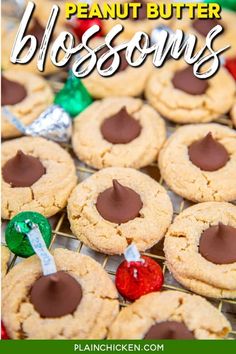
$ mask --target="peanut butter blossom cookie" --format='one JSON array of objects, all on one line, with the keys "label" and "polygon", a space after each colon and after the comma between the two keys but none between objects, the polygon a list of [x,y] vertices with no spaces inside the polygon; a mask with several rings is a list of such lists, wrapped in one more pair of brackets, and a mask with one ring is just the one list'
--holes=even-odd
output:
[{"label": "peanut butter blossom cookie", "polygon": [[52,216],[65,207],[69,196],[77,181],[75,167],[70,155],[57,144],[42,138],[34,137],[25,137],[9,141],[2,144],[2,217],[5,219],[10,219],[19,212],[29,210],[38,212],[47,217]]},{"label": "peanut butter blossom cookie", "polygon": [[47,276],[42,275],[40,262],[35,255],[18,264],[8,273],[3,282],[2,299],[2,318],[8,333],[11,339],[102,339],[106,337],[108,329],[110,325],[118,313],[119,309],[117,298],[117,293],[115,287],[104,270],[99,264],[89,257],[64,249],[56,249],[53,254],[56,264],[57,272]]},{"label": "peanut butter blossom cookie", "polygon": [[231,117],[234,125],[236,128],[236,102],[235,102],[231,111]]},{"label": "peanut butter blossom cookie", "polygon": [[169,229],[165,238],[164,250],[166,258],[167,266],[177,280],[187,288],[201,295],[217,298],[236,298],[236,206],[228,203],[212,202],[208,202],[195,205],[183,211],[175,220]]},{"label": "peanut butter blossom cookie", "polygon": [[[13,69],[16,71],[39,74],[44,75],[49,75],[57,72],[62,69],[59,68],[52,63],[50,57],[50,52],[52,48],[52,45],[55,40],[64,29],[64,27],[58,22],[55,27],[52,35],[50,38],[48,54],[46,55],[45,66],[43,71],[39,71],[37,67],[38,53],[44,34],[47,21],[43,20],[42,13],[37,11],[37,14],[32,17],[30,21],[29,25],[26,31],[25,35],[32,35],[36,38],[37,42],[37,51],[36,51],[33,59],[25,65],[17,65],[13,64],[10,60],[12,48],[14,42],[18,31],[18,26],[12,29],[7,31],[7,35],[2,39],[3,52],[2,50],[2,66],[4,70]],[[27,54],[30,46],[30,40],[28,40],[23,49],[19,57],[22,58]],[[59,53],[59,59],[62,59],[64,57],[64,53]],[[47,15],[46,19],[48,19],[50,14],[50,10]]]},{"label": "peanut butter blossom cookie", "polygon": [[[183,30],[186,34],[190,33],[196,35],[198,39],[197,47],[198,49],[202,48],[205,43],[207,34],[212,30],[215,26],[220,25],[223,27],[223,31],[218,35],[214,41],[214,51],[219,50],[229,46],[227,50],[223,52],[223,57],[235,57],[236,47],[235,37],[236,35],[236,28],[235,13],[231,11],[223,10],[220,13],[221,19],[190,19],[187,12],[183,15],[182,19],[173,21],[172,24],[172,28],[175,30],[179,29]],[[209,51],[205,53],[209,55]]]},{"label": "peanut butter blossom cookie", "polygon": [[[181,123],[203,123],[212,121],[221,115],[227,113],[232,108],[236,88],[234,80],[227,70],[222,68],[218,71],[216,75],[207,80],[203,80],[196,77],[193,73],[193,67],[180,60],[171,60],[164,65],[161,69],[155,71],[149,79],[146,88],[145,93],[148,100],[151,105],[166,118],[174,122]],[[222,90],[222,81],[224,84],[224,90]]]},{"label": "peanut butter blossom cookie", "polygon": [[143,251],[151,247],[159,241],[164,235],[172,219],[172,204],[164,188],[154,180],[148,176],[138,171],[128,168],[106,168],[96,173],[81,183],[74,189],[68,202],[68,215],[72,230],[75,235],[90,248],[108,254],[122,254],[128,245],[134,241],[139,250]]},{"label": "peanut butter blossom cookie", "polygon": [[[53,101],[53,93],[49,85],[45,80],[38,76],[30,73],[26,73],[21,71],[17,71],[13,69],[2,72],[1,83],[1,106],[8,106],[8,108],[23,124],[27,125],[33,122]],[[2,117],[2,135],[4,138],[15,137],[22,134],[8,121],[3,112]]]},{"label": "peanut butter blossom cookie", "polygon": [[10,258],[10,253],[9,249],[5,246],[2,245],[1,248],[1,275],[2,277],[6,275],[8,263]]},{"label": "peanut butter blossom cookie", "polygon": [[[49,16],[52,9],[53,5],[55,5],[59,6],[60,10],[57,20],[57,24],[58,22],[61,26],[66,25],[65,8],[66,1],[64,0],[34,0],[35,5],[36,5],[35,9],[35,13],[37,17],[38,17],[44,21],[46,26],[46,24]],[[68,2],[73,3],[79,3],[75,0],[71,0]]]},{"label": "peanut butter blossom cookie", "polygon": [[232,201],[236,199],[236,133],[233,129],[217,124],[190,125],[179,128],[169,139],[164,146],[159,156],[159,165],[162,176],[171,189],[182,197],[195,202],[212,201]]},{"label": "peanut butter blossom cookie", "polygon": [[121,311],[110,328],[108,339],[186,339],[190,340],[199,339],[221,339],[227,336],[231,328],[230,324],[220,311],[203,298],[198,296],[176,291],[167,291],[160,293],[151,293],[142,297],[138,300]]},{"label": "peanut butter blossom cookie", "polygon": [[125,97],[119,98],[114,97],[95,102],[91,105],[74,120],[74,130],[72,139],[73,149],[78,157],[87,164],[99,169],[106,167],[115,166],[140,168],[147,165],[156,160],[158,153],[164,142],[166,135],[165,123],[161,117],[157,114],[153,108],[143,102],[142,100]]},{"label": "peanut butter blossom cookie", "polygon": [[[85,78],[82,81],[85,86],[90,93],[94,98],[103,98],[113,96],[128,96],[135,97],[140,96],[143,92],[148,78],[151,73],[152,69],[152,64],[150,59],[146,60],[142,65],[138,67],[134,67],[130,66],[126,60],[126,55],[125,50],[121,50],[123,51],[119,51],[120,59],[120,64],[117,70],[113,75],[108,77],[104,77],[99,74],[96,69]],[[90,42],[90,47],[95,48],[104,44],[104,39],[96,38]],[[107,60],[105,61],[101,68],[103,70],[108,68],[112,63],[114,59],[114,56],[112,56]],[[105,46],[96,53],[98,59],[110,50]],[[134,54],[134,59],[141,54],[137,50]],[[121,40],[120,44],[124,43]],[[83,57],[83,51],[81,55]]]}]

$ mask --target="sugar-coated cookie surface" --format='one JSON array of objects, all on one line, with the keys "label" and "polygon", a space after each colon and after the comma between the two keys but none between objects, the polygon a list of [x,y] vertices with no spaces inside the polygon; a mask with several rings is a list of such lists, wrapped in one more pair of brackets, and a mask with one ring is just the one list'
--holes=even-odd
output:
[{"label": "sugar-coated cookie surface", "polygon": [[[78,185],[73,191],[68,202],[68,215],[72,231],[77,237],[89,247],[100,252],[108,254],[122,254],[128,245],[133,241],[141,252],[151,247],[159,241],[164,235],[171,222],[173,210],[169,196],[163,187],[150,177],[138,171],[128,168],[106,168],[96,173]],[[143,205],[139,213],[141,215],[125,223],[118,224],[105,220],[99,213],[96,207],[97,197],[105,190],[112,187],[113,178],[123,185],[130,188],[140,195]]]},{"label": "sugar-coated cookie surface", "polygon": [[234,125],[236,128],[236,102],[235,102],[231,111],[231,117]]},{"label": "sugar-coated cookie surface", "polygon": [[[9,80],[20,84],[24,86],[28,95],[20,102],[16,104],[12,105],[8,105],[8,108],[23,124],[28,125],[34,121],[53,101],[53,93],[51,88],[47,81],[39,76],[34,74],[12,69],[10,69],[3,72],[3,77]],[[2,132],[2,137],[6,138],[19,136],[22,134],[9,122],[3,112],[2,117],[2,124],[1,128]]]},{"label": "sugar-coated cookie surface", "polygon": [[[152,73],[147,83],[145,93],[148,102],[162,115],[169,120],[179,123],[204,123],[212,121],[221,115],[228,113],[233,104],[235,92],[235,83],[233,79],[226,69],[221,68],[216,75],[210,78],[207,82],[208,86],[204,93],[194,95],[183,91],[174,87],[172,80],[177,72],[189,67],[184,61],[170,60],[161,68]],[[222,82],[224,82],[225,89],[222,91]],[[189,78],[182,79],[188,81]],[[188,70],[192,70],[190,66]]]},{"label": "sugar-coated cookie surface", "polygon": [[[37,66],[38,56],[39,51],[37,50],[32,60],[25,65],[16,65],[11,62],[10,59],[12,48],[14,42],[18,31],[18,25],[7,31],[7,35],[2,38],[2,42],[4,49],[2,52],[2,66],[4,70],[13,69],[17,71],[34,73],[36,74],[45,76],[58,73],[62,68],[55,65],[51,61],[49,53],[55,40],[65,28],[62,24],[58,21],[55,26],[52,37],[50,39],[50,43],[48,53],[46,57],[45,63],[43,71],[39,71]],[[47,22],[47,21],[50,16],[50,10],[48,10],[47,17],[43,17],[41,10],[37,6],[37,9],[30,21],[29,26],[27,29],[27,34],[31,34],[35,36],[37,40],[38,48],[40,47]],[[24,46],[21,56],[26,55],[29,48],[26,46]],[[57,58],[61,59],[64,57],[64,53],[62,51]],[[53,1],[51,7],[51,9],[53,5]],[[45,6],[43,10],[46,10]]]},{"label": "sugar-coated cookie surface", "polygon": [[40,213],[47,217],[49,217],[55,214],[66,206],[67,200],[72,190],[76,184],[77,178],[74,163],[70,155],[62,148],[57,144],[51,141],[38,137],[23,137],[2,143],[2,167],[15,156],[19,150],[40,160],[45,169],[45,173],[30,187],[17,187],[13,189],[9,183],[6,183],[2,178],[2,217],[5,219],[11,219],[13,216],[22,211],[35,211]]},{"label": "sugar-coated cookie surface", "polygon": [[[144,91],[145,87],[148,78],[151,73],[153,67],[150,59],[148,58],[141,66],[137,67],[133,67],[128,64],[125,58],[125,50],[119,52],[121,60],[118,70],[113,75],[105,77],[101,76],[96,69],[87,76],[82,81],[88,91],[89,91],[93,98],[98,99],[109,97],[118,96],[139,97]],[[93,38],[89,43],[90,47],[93,49],[105,44],[104,38]],[[102,54],[106,53],[105,47],[96,53],[98,58],[100,58]],[[118,44],[123,44],[122,38],[118,37],[118,41],[112,44],[115,48]],[[81,51],[81,57],[87,54],[87,50]],[[101,69],[107,68],[106,62],[102,65]],[[107,62],[111,65],[114,56]],[[138,51],[134,52],[134,57],[138,57]],[[105,23],[109,22],[109,19],[102,22]]]},{"label": "sugar-coated cookie surface", "polygon": [[10,258],[10,253],[9,249],[5,246],[2,245],[1,248],[1,275],[2,277],[6,275],[7,270],[7,266]]},{"label": "sugar-coated cookie surface", "polygon": [[[219,124],[200,124],[198,125],[187,125],[178,129],[167,141],[164,145],[159,155],[159,166],[162,176],[171,189],[182,197],[195,202],[212,201],[232,201],[236,199],[236,133],[234,130]],[[204,171],[192,163],[189,157],[188,148],[191,144],[207,136],[208,133],[212,133],[213,138],[223,146],[228,152],[229,158],[225,166],[215,171]]]},{"label": "sugar-coated cookie surface", "polygon": [[[42,21],[44,21],[44,22],[46,26],[47,21],[52,9],[53,5],[55,5],[59,6],[60,10],[57,20],[57,24],[58,23],[63,26],[66,24],[65,7],[65,1],[63,0],[34,0],[35,6],[36,4],[35,11],[36,16],[39,16]],[[75,0],[71,0],[70,3],[75,3],[76,5],[77,1]]]},{"label": "sugar-coated cookie surface", "polygon": [[117,298],[117,292],[111,280],[100,264],[89,257],[75,252],[63,249],[56,249],[53,254],[56,264],[57,270],[61,270],[69,274],[79,282],[82,288],[83,296],[79,305],[73,314],[66,315],[59,318],[43,318],[37,313],[29,299],[29,291],[33,284],[42,274],[40,262],[36,256],[31,257],[16,265],[12,269],[3,280],[2,301],[2,318],[7,329],[9,336],[13,339],[99,339],[106,338],[109,326],[117,315],[119,310],[119,306]]},{"label": "sugar-coated cookie surface", "polygon": [[164,249],[167,265],[169,269],[177,280],[187,288],[201,295],[218,298],[236,298],[236,262],[225,264],[216,264],[203,257],[199,251],[199,244],[202,233],[210,227],[219,225],[221,223],[236,228],[236,206],[230,203],[212,202],[207,202],[194,205],[186,209],[175,218],[174,222],[170,227],[165,237]]},{"label": "sugar-coated cookie surface", "polygon": [[[128,167],[139,168],[148,165],[156,159],[159,151],[164,143],[166,136],[166,130],[164,121],[152,107],[146,104],[142,100],[126,97],[112,97],[103,100],[94,102],[74,120],[74,128],[72,140],[73,148],[76,154],[81,160],[89,165],[99,169],[112,166],[117,167]],[[118,113],[125,106],[128,113],[141,124],[141,129],[140,135],[128,143],[124,144],[113,144],[109,141],[105,140],[101,132],[101,126],[106,119]]]},{"label": "sugar-coated cookie surface", "polygon": [[[223,31],[216,38],[214,42],[214,49],[219,50],[229,46],[227,50],[223,52],[223,57],[228,58],[235,57],[236,45],[235,41],[236,31],[235,13],[233,11],[222,9],[220,13],[221,19],[214,20],[208,19],[189,19],[188,14],[183,12],[183,15],[181,19],[177,19],[172,22],[172,29],[176,31],[178,29],[183,30],[187,34],[192,34],[196,35],[198,39],[197,46],[198,50],[202,48],[205,43],[206,39],[206,34],[215,26],[219,24],[223,27]],[[210,25],[204,25],[207,21]],[[198,20],[198,26],[195,25]]]},{"label": "sugar-coated cookie surface", "polygon": [[175,321],[183,323],[196,339],[220,339],[225,337],[231,329],[230,323],[226,319],[220,311],[203,298],[198,296],[176,291],[166,291],[159,293],[151,293],[142,297],[130,305],[121,310],[110,329],[108,339],[142,339],[155,323],[161,323],[165,321]]}]

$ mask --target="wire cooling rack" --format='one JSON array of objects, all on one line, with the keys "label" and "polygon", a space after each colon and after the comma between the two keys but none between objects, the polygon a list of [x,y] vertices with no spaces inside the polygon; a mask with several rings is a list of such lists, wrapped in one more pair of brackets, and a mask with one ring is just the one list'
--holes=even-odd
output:
[{"label": "wire cooling rack", "polygon": [[[70,229],[69,220],[68,222],[66,210],[64,210],[49,220],[52,226],[53,231],[50,249],[61,247],[73,250],[79,253],[85,254],[90,256],[101,264],[101,265],[110,276],[113,281],[115,276],[118,265],[122,262],[123,258],[122,256],[112,256],[101,254],[90,249],[86,246],[74,236]],[[173,277],[167,268],[165,262],[165,258],[163,250],[163,240],[147,251],[142,253],[142,254],[150,257],[159,263],[162,268],[164,276],[164,281],[163,290],[171,290],[192,293],[181,286]],[[166,186],[161,177],[157,164],[153,164],[145,168],[141,169],[141,171],[148,174],[165,187],[172,201],[174,209],[174,217],[176,216],[186,208],[193,204],[174,193]],[[236,300],[226,299],[216,299],[212,298],[208,300],[222,312],[228,319],[232,326],[232,330],[229,335],[229,338],[236,339]],[[97,171],[80,162],[75,156],[70,144],[63,144],[63,147],[71,154],[75,161],[78,177],[78,181],[80,182]],[[227,116],[225,116],[218,119],[217,123],[223,124],[232,127],[232,123]],[[22,258],[15,256],[14,255],[8,267],[8,271],[17,263],[23,260]],[[49,80],[55,92],[59,90],[63,84],[59,81],[53,81]],[[121,295],[119,298],[120,308],[127,306],[129,303]],[[168,125],[168,132],[169,135],[175,131],[178,125]],[[6,223],[7,222],[3,222],[3,236]],[[60,75],[60,79],[65,78],[65,74]]]}]

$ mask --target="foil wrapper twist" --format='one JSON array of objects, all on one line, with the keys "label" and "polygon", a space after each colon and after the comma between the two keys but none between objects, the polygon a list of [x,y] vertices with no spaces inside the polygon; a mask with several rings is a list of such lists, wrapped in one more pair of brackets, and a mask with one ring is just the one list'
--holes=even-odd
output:
[{"label": "foil wrapper twist", "polygon": [[12,124],[22,133],[25,135],[35,136],[39,136],[58,142],[66,142],[70,139],[72,132],[72,124],[71,119],[67,112],[66,113],[64,109],[57,105],[51,105],[43,112],[40,115],[32,124],[26,126],[11,112],[7,106],[5,106],[2,108],[4,115],[8,120]]},{"label": "foil wrapper twist", "polygon": [[30,220],[27,220],[23,223],[16,223],[15,227],[16,231],[25,233],[26,234],[33,249],[39,258],[40,259],[43,272],[44,275],[47,275],[52,274],[57,272],[56,265],[53,257],[49,251],[48,250],[46,245],[39,228],[37,224],[32,223]]}]

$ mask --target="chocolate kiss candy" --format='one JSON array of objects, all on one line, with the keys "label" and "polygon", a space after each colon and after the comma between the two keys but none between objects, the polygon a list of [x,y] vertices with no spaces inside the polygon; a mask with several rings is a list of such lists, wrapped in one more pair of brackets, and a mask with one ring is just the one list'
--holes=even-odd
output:
[{"label": "chocolate kiss candy", "polygon": [[60,142],[65,142],[69,140],[71,136],[72,130],[72,123],[69,115],[64,109],[57,105],[51,105],[43,112],[40,115],[32,124],[26,127],[26,135],[39,136],[55,141]]},{"label": "chocolate kiss candy", "polygon": [[[78,40],[81,42],[83,34],[89,29],[93,26],[95,25],[99,26],[100,30],[95,34],[94,33],[93,37],[102,37],[105,35],[104,31],[104,27],[103,22],[100,18],[96,17],[91,17],[93,18],[85,18],[87,19],[79,18],[75,18],[73,21],[73,25],[71,26]],[[83,2],[91,5],[91,0],[87,0]],[[52,0],[50,1],[55,1],[53,0]]]},{"label": "chocolate kiss candy", "polygon": [[198,33],[205,37],[206,37],[210,30],[217,25],[222,24],[216,19],[197,19],[193,22],[192,26]]},{"label": "chocolate kiss candy", "polygon": [[216,264],[228,264],[236,262],[236,228],[226,225],[222,224],[224,223],[219,223],[219,225],[210,227],[202,233],[200,240],[199,247],[199,251],[202,256],[209,261]]},{"label": "chocolate kiss candy", "polygon": [[191,66],[188,66],[188,67],[182,70],[176,72],[172,80],[172,83],[175,88],[185,92],[191,95],[201,95],[205,93],[208,88],[208,84],[206,80],[203,80],[199,79],[194,75],[193,70]]},{"label": "chocolate kiss candy", "polygon": [[2,110],[5,116],[11,124],[12,124],[21,132],[25,135],[36,136],[40,136],[54,141],[61,142],[66,142],[70,139],[72,131],[72,124],[71,119],[68,113],[64,109],[59,106],[54,104],[50,106],[43,112],[40,115],[31,125],[25,126],[7,107],[3,107]]},{"label": "chocolate kiss candy", "polygon": [[8,335],[5,327],[2,321],[1,322],[1,335],[0,339],[2,340],[6,340],[10,339]]},{"label": "chocolate kiss candy", "polygon": [[188,149],[189,157],[193,164],[200,168],[201,170],[206,171],[214,171],[218,170],[226,165],[227,161],[229,160],[229,156],[227,151],[223,145],[216,141],[213,137],[211,133],[208,133],[207,136],[202,139],[191,144]]},{"label": "chocolate kiss candy", "polygon": [[133,18],[132,15],[132,13],[130,13],[129,19],[134,21],[138,21],[147,19],[147,6],[146,2],[145,2],[142,0],[133,0],[129,2],[132,3],[139,3],[143,6],[138,9],[138,16],[137,18]]},{"label": "chocolate kiss candy", "polygon": [[24,154],[20,149],[15,156],[6,162],[2,169],[2,173],[4,181],[9,184],[13,187],[29,187],[33,185],[37,181],[41,178],[41,176],[45,174],[45,169],[40,160],[32,156]]},{"label": "chocolate kiss candy", "polygon": [[40,277],[33,285],[31,291],[30,296],[30,300],[33,305],[35,309],[42,317],[47,318],[54,318],[61,317],[66,315],[71,314],[75,311],[79,304],[82,298],[82,289],[79,283],[73,277],[63,271],[59,271],[50,275]]},{"label": "chocolate kiss candy", "polygon": [[195,339],[195,338],[191,331],[187,328],[185,324],[181,322],[171,321],[166,321],[158,323],[157,323],[151,327],[144,337],[144,339]]},{"label": "chocolate kiss candy", "polygon": [[140,123],[130,115],[128,113],[124,106],[120,111],[111,117],[106,119],[103,123],[101,127],[101,132],[104,139],[113,144],[126,144],[132,141],[140,135],[142,129]]},{"label": "chocolate kiss candy", "polygon": [[[30,211],[25,212],[21,212],[14,216],[8,223],[5,232],[5,237],[6,243],[9,249],[16,255],[20,257],[26,258],[31,256],[35,254],[35,252],[25,232],[29,232],[29,228],[27,225],[27,231],[23,229],[26,224],[26,221],[32,224],[36,224],[38,227],[46,245],[48,249],[51,242],[52,236],[52,232],[50,224],[44,216],[39,213]],[[21,231],[19,231],[19,227]]]},{"label": "chocolate kiss candy", "polygon": [[225,61],[224,65],[229,72],[231,74],[235,81],[236,81],[236,56],[232,58],[226,58]]},{"label": "chocolate kiss candy", "polygon": [[9,80],[2,75],[1,80],[2,78],[1,87],[1,104],[2,106],[9,105],[14,105],[20,102],[27,96],[27,92],[23,85],[22,85],[17,82],[16,82]]},{"label": "chocolate kiss candy", "polygon": [[129,65],[126,59],[126,54],[124,50],[119,52],[120,58],[120,64],[118,70],[115,72],[118,73],[124,71]]},{"label": "chocolate kiss candy", "polygon": [[[122,296],[129,301],[133,301],[139,298],[144,295],[155,291],[159,291],[162,287],[164,280],[162,269],[158,263],[149,257],[145,256],[139,257],[139,260],[127,260],[128,258],[130,259],[134,258],[132,254],[127,257],[127,254],[125,253],[126,260],[121,263],[117,269],[115,278],[115,282],[117,289]],[[133,246],[134,245],[130,245],[129,248]],[[129,249],[127,247],[126,251]]]},{"label": "chocolate kiss candy", "polygon": [[[39,47],[42,41],[44,35],[45,29],[45,27],[44,29],[36,18],[34,18],[33,26],[27,31],[28,36],[29,34],[35,36],[37,40],[37,47]],[[30,41],[27,45],[28,46],[30,45]]]},{"label": "chocolate kiss candy", "polygon": [[[65,84],[61,90],[57,93],[53,102],[64,109],[64,113],[68,113],[72,117],[76,117],[91,104],[93,100],[91,96],[83,84],[82,81],[73,74],[70,70]],[[84,20],[85,22],[88,20]]]},{"label": "chocolate kiss candy", "polygon": [[[120,58],[120,63],[119,67],[116,72],[117,73],[124,71],[129,65],[126,59],[126,57],[125,50],[123,50],[119,52]],[[110,58],[106,60],[102,66],[102,68],[103,70],[108,68],[112,65],[113,61],[113,56],[110,57]],[[98,51],[97,56],[98,59],[104,54],[108,52],[109,50],[109,48],[105,46],[105,47]]]},{"label": "chocolate kiss candy", "polygon": [[117,180],[113,179],[113,187],[105,190],[104,192],[100,193],[97,199],[96,207],[100,215],[105,219],[111,222],[118,224],[125,223],[139,216],[139,212],[142,208],[143,204],[139,195],[133,190],[120,184]]}]

